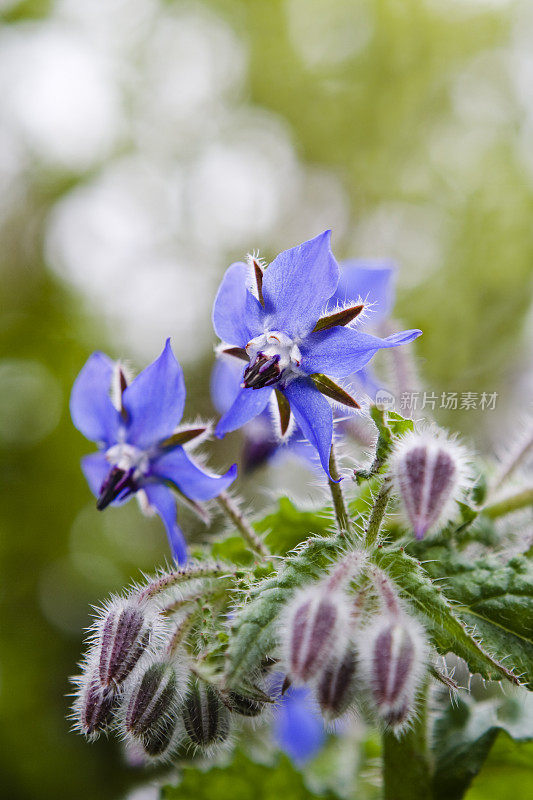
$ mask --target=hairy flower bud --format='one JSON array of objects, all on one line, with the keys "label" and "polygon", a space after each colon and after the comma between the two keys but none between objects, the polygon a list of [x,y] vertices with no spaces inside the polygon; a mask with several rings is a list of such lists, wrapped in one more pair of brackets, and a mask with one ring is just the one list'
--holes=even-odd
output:
[{"label": "hairy flower bud", "polygon": [[265,703],[258,700],[234,691],[229,691],[226,696],[227,705],[231,711],[245,717],[256,717],[261,714],[265,707]]},{"label": "hairy flower bud", "polygon": [[354,702],[358,687],[357,676],[357,658],[354,648],[350,645],[342,656],[331,659],[327,664],[319,676],[316,687],[316,695],[321,711],[327,719],[332,720],[342,715]]},{"label": "hairy flower bud", "polygon": [[459,499],[467,483],[466,457],[463,448],[455,442],[446,438],[438,431],[427,433],[409,433],[399,441],[391,461],[392,474],[407,517],[417,539],[421,539],[431,529],[446,521],[454,511],[454,500]]},{"label": "hairy flower bud", "polygon": [[284,643],[286,670],[295,685],[306,683],[316,678],[333,655],[343,651],[346,643],[346,633],[349,629],[350,621],[349,609],[345,595],[340,591],[329,591],[326,582],[298,592],[287,609],[284,634]]},{"label": "hairy flower bud", "polygon": [[414,711],[416,692],[427,665],[427,658],[425,638],[421,626],[414,620],[402,613],[397,615],[386,615],[376,617],[362,634],[359,652],[361,659],[362,673],[370,690],[372,700],[381,718],[393,727],[399,727],[409,719]]},{"label": "hairy flower bud", "polygon": [[126,729],[134,736],[139,738],[148,732],[157,732],[165,719],[174,714],[178,698],[178,688],[179,680],[174,665],[164,661],[158,661],[147,668],[139,679],[134,685],[127,703],[125,718]]},{"label": "hairy flower bud", "polygon": [[174,736],[177,726],[177,718],[174,714],[163,717],[160,721],[146,730],[142,737],[141,743],[144,754],[152,759],[160,759],[168,753],[174,741]]},{"label": "hairy flower bud", "polygon": [[110,603],[100,623],[99,650],[99,676],[103,686],[116,685],[121,684],[131,672],[147,648],[150,640],[152,626],[145,609],[134,600],[125,600],[118,598]]},{"label": "hairy flower bud", "polygon": [[72,718],[77,729],[90,739],[94,739],[107,729],[112,721],[114,703],[117,695],[113,687],[103,687],[100,683],[97,669],[87,669],[81,676],[75,679],[78,687],[73,707]]},{"label": "hairy flower bud", "polygon": [[230,728],[230,718],[228,710],[222,701],[218,691],[203,681],[196,679],[192,679],[189,684],[188,690],[182,706],[182,717],[186,733],[193,744],[201,748],[207,748],[212,745],[223,742],[227,738]]}]

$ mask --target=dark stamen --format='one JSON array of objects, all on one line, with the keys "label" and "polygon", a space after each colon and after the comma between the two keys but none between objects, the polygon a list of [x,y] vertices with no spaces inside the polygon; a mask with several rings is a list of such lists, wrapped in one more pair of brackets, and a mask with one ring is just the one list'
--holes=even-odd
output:
[{"label": "dark stamen", "polygon": [[269,357],[259,352],[256,359],[245,369],[242,386],[246,388],[258,389],[273,385],[279,381],[281,377],[282,371],[279,366],[280,355],[278,354]]},{"label": "dark stamen", "polygon": [[133,492],[138,488],[133,479],[134,468],[126,471],[115,466],[113,466],[102,484],[96,506],[98,510],[103,510],[120,495],[123,491]]}]

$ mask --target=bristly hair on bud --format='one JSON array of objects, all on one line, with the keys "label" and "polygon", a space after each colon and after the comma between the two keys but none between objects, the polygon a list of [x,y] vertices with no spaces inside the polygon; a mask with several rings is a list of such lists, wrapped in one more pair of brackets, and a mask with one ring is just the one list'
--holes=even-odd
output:
[{"label": "bristly hair on bud", "polygon": [[421,433],[412,432],[399,439],[392,456],[390,468],[394,482],[407,518],[416,538],[421,540],[431,529],[436,530],[454,515],[456,501],[464,497],[471,483],[468,455],[464,447],[451,439],[441,430],[434,428]]},{"label": "bristly hair on bud", "polygon": [[89,631],[88,641],[91,645],[87,659],[87,663],[94,660],[98,666],[98,672],[101,685],[117,687],[123,683],[139,662],[164,640],[166,623],[159,614],[156,605],[140,599],[134,592],[126,596],[113,596],[102,606],[96,609],[96,618]]},{"label": "bristly hair on bud", "polygon": [[360,683],[358,672],[358,660],[354,646],[350,642],[343,655],[333,657],[327,664],[319,676],[316,686],[316,697],[322,713],[327,721],[333,721],[347,711],[355,702]]},{"label": "bristly hair on bud", "polygon": [[428,654],[425,634],[420,624],[405,613],[393,614],[384,613],[374,616],[358,638],[358,650],[361,666],[361,674],[368,688],[372,705],[381,721],[397,734],[406,727],[416,712],[416,695],[428,665]]},{"label": "bristly hair on bud", "polygon": [[166,752],[172,740],[179,713],[178,709],[182,698],[185,681],[185,667],[176,659],[154,658],[153,662],[143,670],[137,669],[129,680],[120,712],[118,730],[123,736],[141,744],[147,755],[160,756]]},{"label": "bristly hair on bud", "polygon": [[73,723],[73,728],[81,733],[91,741],[97,739],[101,733],[108,731],[113,721],[113,715],[119,695],[114,686],[101,686],[98,669],[88,664],[81,675],[72,679],[77,688],[74,694],[75,698],[70,716]]},{"label": "bristly hair on bud", "polygon": [[280,619],[282,647],[282,661],[285,671],[296,686],[316,680],[332,656],[343,653],[350,626],[350,608],[347,596],[344,592],[338,589],[329,590],[325,582],[298,591]]},{"label": "bristly hair on bud", "polygon": [[213,746],[223,743],[228,737],[230,730],[230,712],[222,700],[220,693],[211,685],[196,677],[191,677],[181,710],[181,714],[184,727],[191,744],[204,752]]}]

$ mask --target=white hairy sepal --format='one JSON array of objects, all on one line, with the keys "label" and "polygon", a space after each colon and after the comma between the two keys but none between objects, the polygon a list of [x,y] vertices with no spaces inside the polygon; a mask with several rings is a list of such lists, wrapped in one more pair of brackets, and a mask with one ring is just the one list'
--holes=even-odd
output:
[{"label": "white hairy sepal", "polygon": [[[121,701],[116,713],[115,731],[128,747],[141,746],[145,757],[153,761],[165,760],[183,734],[180,724],[180,709],[185,693],[188,677],[190,673],[187,654],[183,648],[178,648],[175,654],[169,655],[164,652],[151,652],[144,662],[135,669],[125,683],[121,697]],[[150,669],[160,665],[172,671],[175,678],[175,686],[163,708],[158,711],[157,704],[164,686],[159,686],[150,699],[144,717],[150,724],[140,726],[132,721],[132,711],[136,702],[138,702],[143,680]],[[172,735],[165,750],[153,757],[145,748],[146,743],[156,737],[168,725],[172,725]]]},{"label": "white hairy sepal", "polygon": [[[109,634],[114,632],[108,630],[110,620],[114,618],[117,622],[121,615],[128,612],[137,613],[142,617],[143,624],[135,639],[136,643],[143,642],[143,651],[133,669],[152,653],[162,647],[168,635],[169,623],[159,613],[157,605],[153,600],[141,599],[136,591],[124,595],[113,595],[100,606],[94,608],[94,620],[88,629],[86,640],[89,648],[84,664],[98,664],[101,671],[105,670],[105,665],[109,663],[110,654],[103,651],[109,646]],[[112,626],[115,631],[117,626]]]},{"label": "white hairy sepal", "polygon": [[325,583],[298,590],[279,619],[282,662],[284,669],[295,686],[302,685],[315,681],[332,657],[339,656],[344,652],[351,625],[350,608],[346,594],[340,589],[327,589]]},{"label": "white hairy sepal", "polygon": [[[293,413],[291,412],[287,429],[284,435],[282,434],[280,416],[277,398],[275,392],[272,392],[267,406],[271,420],[274,435],[280,444],[286,444],[292,436],[296,427],[296,424]],[[271,432],[265,429],[263,434],[266,436]],[[255,422],[260,418],[256,418],[247,425]]]},{"label": "white hairy sepal", "polygon": [[[413,528],[416,538],[421,538],[429,532],[435,532],[457,514],[457,502],[465,499],[473,483],[473,474],[471,458],[466,448],[446,432],[433,426],[423,431],[413,431],[399,438],[394,447],[389,464],[391,476],[408,524]],[[417,457],[419,462],[419,468],[413,467]],[[449,471],[442,469],[447,463]],[[418,458],[423,453],[424,459]]]},{"label": "white hairy sepal", "polygon": [[425,631],[417,621],[405,613],[394,614],[384,613],[372,617],[357,637],[357,649],[359,658],[361,678],[366,686],[368,698],[371,706],[383,724],[397,732],[407,726],[416,712],[416,696],[429,665],[429,653]]}]

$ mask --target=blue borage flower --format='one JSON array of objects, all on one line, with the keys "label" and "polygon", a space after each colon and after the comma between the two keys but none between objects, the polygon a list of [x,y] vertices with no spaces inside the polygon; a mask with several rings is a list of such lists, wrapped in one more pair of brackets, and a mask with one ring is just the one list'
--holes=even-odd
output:
[{"label": "blue borage flower", "polygon": [[[174,490],[192,504],[212,499],[228,487],[236,477],[237,468],[235,464],[222,476],[208,473],[192,462],[182,445],[205,432],[205,427],[175,430],[182,417],[186,393],[182,370],[173,353],[168,339],[161,355],[129,384],[123,369],[100,351],[91,355],[75,381],[70,398],[70,411],[75,427],[90,440],[97,443],[100,451],[82,458],[82,469],[92,491],[97,497],[97,507],[101,510],[111,503],[122,503],[137,493],[159,514],[165,525],[173,557],[181,564],[187,559],[185,539],[176,519],[177,513]],[[113,383],[116,390],[115,404],[111,398]]]},{"label": "blue borage flower", "polygon": [[216,333],[228,345],[222,350],[248,362],[243,371],[240,391],[232,405],[218,423],[215,433],[220,437],[238,428],[262,412],[275,391],[282,434],[287,430],[292,415],[306,438],[318,452],[323,469],[329,476],[329,461],[333,432],[333,413],[326,396],[353,409],[359,407],[358,402],[331,378],[343,378],[362,369],[379,350],[410,342],[422,332],[411,330],[394,334],[383,339],[356,329],[350,325],[363,310],[365,304],[352,300],[337,310],[327,310],[339,285],[340,269],[330,249],[330,230],[301,245],[283,252],[264,271],[258,260],[252,260],[253,286],[249,280],[249,266],[241,262],[231,265],[224,276],[214,303],[213,322]]},{"label": "blue borage flower", "polygon": [[284,683],[285,677],[281,672],[277,672],[272,675],[270,686],[270,695],[278,701],[274,707],[273,732],[274,738],[279,746],[298,766],[302,766],[319,752],[326,740],[326,730],[317,704],[310,688],[290,686],[284,691]]}]

